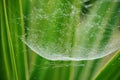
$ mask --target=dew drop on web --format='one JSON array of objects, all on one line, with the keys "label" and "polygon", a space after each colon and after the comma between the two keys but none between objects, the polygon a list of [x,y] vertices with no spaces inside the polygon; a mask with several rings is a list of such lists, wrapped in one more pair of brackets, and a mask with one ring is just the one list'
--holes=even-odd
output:
[{"label": "dew drop on web", "polygon": [[[103,16],[98,13],[97,14],[95,9],[100,7],[97,7],[93,8],[94,12],[89,13],[91,14],[86,15],[85,19],[82,22],[80,19],[80,8],[76,5],[79,5],[83,2],[81,2],[74,4],[70,3],[69,1],[64,4],[59,2],[53,2],[53,5],[56,4],[55,6],[51,7],[52,6],[50,2],[50,4],[40,3],[40,1],[37,2],[42,6],[38,7],[34,6],[31,11],[31,12],[27,18],[28,18],[28,22],[29,26],[27,29],[27,34],[22,37],[22,41],[30,48],[36,53],[44,58],[48,59],[49,60],[65,60],[63,61],[71,60],[75,61],[84,60],[88,60],[100,58],[112,53],[119,49],[120,49],[120,38],[119,36],[120,32],[118,27],[116,27],[120,24],[114,25],[114,27],[106,28],[106,24],[107,17],[105,17],[106,20],[102,20]],[[112,10],[112,8],[105,12],[105,15],[111,12]],[[92,3],[87,6],[85,4],[85,8],[87,8],[91,7]],[[108,26],[111,26],[112,24],[113,23],[109,23]],[[116,15],[115,17],[120,17]],[[112,12],[115,13],[117,12]],[[101,0],[103,1],[105,0]],[[97,20],[97,24],[96,22]]]}]

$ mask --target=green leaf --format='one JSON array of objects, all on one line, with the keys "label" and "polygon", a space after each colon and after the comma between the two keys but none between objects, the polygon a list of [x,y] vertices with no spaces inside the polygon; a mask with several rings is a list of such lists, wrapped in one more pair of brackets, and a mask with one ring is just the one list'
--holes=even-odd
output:
[{"label": "green leaf", "polygon": [[[6,77],[7,79],[5,80],[28,80],[28,72],[27,65],[28,67],[27,62],[27,57],[25,45],[24,45],[18,36],[24,34],[24,23],[23,18],[22,7],[21,0],[16,1],[15,0],[13,4],[13,0],[10,1],[2,0],[2,8],[1,12],[2,10],[1,17],[1,33],[2,51],[3,49],[2,54],[4,62],[4,63],[3,67],[4,65],[6,72]],[[20,20],[17,18],[21,18]]]},{"label": "green leaf", "polygon": [[119,80],[120,78],[120,71],[119,73],[120,65],[120,51],[117,51],[113,57],[108,61],[110,62],[107,62],[105,66],[101,68],[100,72],[96,75],[95,80]]},{"label": "green leaf", "polygon": [[[120,24],[120,2],[116,0],[117,1],[105,0],[0,0],[0,58],[0,80],[119,80],[120,77],[119,64],[120,51],[118,49],[120,49],[120,39],[119,35],[120,31],[119,28]],[[117,52],[114,51],[118,50]]]}]

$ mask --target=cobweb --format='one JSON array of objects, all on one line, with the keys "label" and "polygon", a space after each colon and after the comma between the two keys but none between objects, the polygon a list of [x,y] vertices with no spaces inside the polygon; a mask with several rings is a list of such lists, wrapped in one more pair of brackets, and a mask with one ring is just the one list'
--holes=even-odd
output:
[{"label": "cobweb", "polygon": [[[63,4],[63,2],[61,1],[52,2],[48,1],[49,2],[45,3],[39,0],[37,3],[34,3],[31,9],[30,14],[25,18],[28,20],[28,24],[29,24],[26,31],[26,34],[21,37],[22,40],[29,48],[42,57],[49,60],[52,60],[57,61],[55,60],[72,61],[88,60],[97,59],[103,57],[112,53],[119,49],[120,49],[120,39],[119,35],[120,33],[120,29],[118,20],[119,19],[115,17],[119,17],[117,14],[120,14],[120,9],[119,9],[114,12],[112,11],[115,7],[110,7],[105,9],[105,11],[103,8],[104,14],[102,15],[96,11],[100,9],[100,4],[105,4],[104,0],[102,0],[95,3],[99,5],[97,6],[92,5],[94,4],[89,4],[88,6],[84,5],[85,9],[90,8],[91,12],[89,10],[86,14],[82,12],[81,13],[80,6],[77,6],[88,0],[83,0],[83,2],[73,2],[68,1]],[[108,21],[115,18],[117,20],[116,21],[115,25],[114,25]],[[84,18],[79,16],[85,16],[80,13],[87,15]],[[116,14],[110,18],[108,17],[112,16],[108,14]],[[106,4],[110,3],[111,4],[108,0],[108,3],[106,0]],[[106,30],[107,31],[109,32],[105,34]],[[115,4],[116,4],[116,2],[112,3]],[[108,27],[105,26],[108,25]]]}]

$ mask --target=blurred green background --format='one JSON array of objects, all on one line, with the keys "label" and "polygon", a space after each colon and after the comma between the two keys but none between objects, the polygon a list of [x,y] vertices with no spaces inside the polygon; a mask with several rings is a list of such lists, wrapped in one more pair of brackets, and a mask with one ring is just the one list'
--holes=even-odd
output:
[{"label": "blurred green background", "polygon": [[[95,0],[0,0],[0,46],[0,80],[119,80],[120,78],[120,51],[118,50],[111,54],[107,56],[97,59],[92,60],[70,61],[72,60],[66,61],[61,61],[63,60],[56,61],[48,60],[40,56],[30,49],[21,39],[21,38],[24,34],[24,39],[30,40],[35,37],[29,37],[33,34],[37,35],[35,31],[34,31],[30,33],[28,29],[34,30],[32,29],[44,30],[45,27],[39,27],[41,26],[45,26],[47,25],[51,31],[48,31],[47,35],[45,39],[48,40],[48,43],[52,43],[55,41],[51,38],[57,37],[56,38],[60,36],[62,34],[57,34],[56,36],[52,37],[51,36],[51,32],[57,29],[66,32],[65,26],[72,26],[68,30],[69,35],[64,39],[69,41],[63,42],[66,44],[70,41],[68,39],[70,36],[71,38],[74,33],[75,24],[76,25],[80,22],[78,21],[83,21],[83,26],[87,22],[94,24],[98,22],[105,28],[105,32],[100,36],[104,36],[103,40],[100,43],[100,48],[102,47],[104,51],[104,46],[108,44],[109,43],[105,43],[110,39],[115,40],[111,38],[112,32],[117,27],[118,32],[115,33],[119,34],[120,33],[119,29],[120,23],[120,1],[118,0],[114,1],[108,0],[99,0],[101,1]],[[58,9],[62,10],[62,12],[49,17],[47,22],[44,14],[51,14],[53,10],[57,10]],[[76,6],[76,7],[78,11],[73,17],[67,16],[67,14],[71,14],[71,6]],[[86,16],[92,13],[96,13],[96,12],[101,16],[103,16],[99,19],[98,17],[92,17]],[[95,28],[91,29],[91,32],[85,37],[89,37],[90,34],[96,34],[96,32],[101,30]],[[90,40],[86,43],[83,44],[87,45],[95,45],[92,43],[97,38],[93,37],[95,38],[90,38]],[[46,11],[42,13],[41,9],[46,10]],[[72,43],[75,43],[74,38],[73,39]],[[41,16],[37,15],[39,14],[43,14]],[[59,18],[54,18],[54,16],[58,17]],[[66,16],[62,14],[65,13],[67,17]],[[50,24],[49,21],[53,21]],[[64,23],[66,25],[64,25],[60,23]],[[102,25],[103,22],[106,25]],[[64,50],[64,46],[63,48],[60,50]],[[43,19],[40,17],[44,17]],[[120,48],[119,46],[116,47]],[[53,20],[56,19],[55,21]]]}]

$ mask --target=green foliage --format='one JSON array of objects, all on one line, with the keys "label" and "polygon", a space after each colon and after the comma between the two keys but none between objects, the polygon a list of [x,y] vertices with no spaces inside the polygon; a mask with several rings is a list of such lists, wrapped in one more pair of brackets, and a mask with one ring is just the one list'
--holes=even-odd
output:
[{"label": "green foliage", "polygon": [[[100,58],[91,60],[73,61],[72,60],[66,61],[58,60],[60,61],[54,61],[48,60],[40,56],[34,52],[28,47],[26,45],[21,39],[21,36],[25,34],[24,39],[29,40],[33,40],[35,35],[39,36],[35,31],[33,32],[28,32],[35,29],[40,30],[44,32],[46,32],[45,36],[37,38],[38,42],[37,45],[43,44],[45,46],[50,47],[52,42],[53,43],[57,46],[57,50],[63,52],[67,49],[65,45],[66,44],[70,45],[69,52],[69,53],[73,53],[69,56],[72,56],[74,53],[75,48],[76,50],[77,40],[76,33],[76,29],[80,29],[80,31],[84,33],[83,34],[79,36],[83,38],[80,44],[87,48],[87,51],[83,51],[87,53],[95,49],[102,49],[101,50],[100,54],[102,51],[106,51],[105,47],[111,42],[116,44],[109,49],[116,48],[120,48],[119,45],[120,42],[115,42],[116,40],[116,36],[118,37],[117,39],[119,40],[119,36],[118,34],[120,33],[119,29],[120,23],[120,3],[119,1],[113,2],[110,0],[99,0],[101,1],[95,0],[52,0],[0,0],[0,56],[0,80],[119,80],[120,78],[120,70],[119,72],[120,64],[120,51],[115,52],[105,57]],[[79,10],[76,14],[71,17],[71,16],[67,14],[71,14],[71,6],[73,5],[78,9],[75,11]],[[82,22],[82,28],[77,28],[76,25],[80,23],[78,22]],[[34,9],[38,10],[42,9],[46,11],[44,13],[37,11],[33,11]],[[87,27],[86,23],[93,24],[93,28]],[[57,14],[53,16],[51,16],[54,10],[58,10]],[[46,18],[45,20],[45,15],[43,14],[47,14],[50,15],[47,21]],[[65,33],[64,37],[62,33],[57,32],[57,30],[61,30]],[[90,15],[95,15],[93,14],[97,14],[101,17],[99,18],[95,16],[91,17]],[[89,30],[86,34],[83,29],[86,29],[89,28]],[[96,27],[97,25],[102,26],[102,30]],[[59,37],[61,37],[62,41],[64,41],[65,42],[60,43]],[[38,16],[39,12],[43,16]],[[89,36],[94,35],[94,38]],[[40,17],[44,17],[44,18],[40,19]],[[67,26],[69,28],[66,28],[66,24]],[[98,36],[98,33],[102,33],[100,34]],[[37,15],[37,19],[35,18]],[[48,22],[51,21],[50,23]],[[53,32],[56,31],[55,33]],[[97,48],[96,47],[97,44]]]}]

